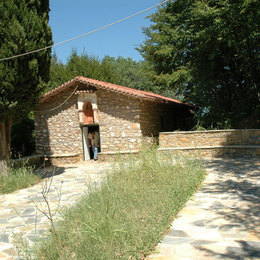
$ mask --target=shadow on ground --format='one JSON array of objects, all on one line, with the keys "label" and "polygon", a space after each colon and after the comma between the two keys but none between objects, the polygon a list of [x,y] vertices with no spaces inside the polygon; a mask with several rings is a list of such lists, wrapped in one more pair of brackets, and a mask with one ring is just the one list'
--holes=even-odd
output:
[{"label": "shadow on ground", "polygon": [[[260,187],[259,183],[260,179],[260,164],[259,159],[231,158],[226,159],[214,159],[206,162],[208,171],[212,170],[218,172],[216,179],[201,188],[201,192],[207,196],[212,196],[222,194],[225,196],[220,200],[216,200],[213,204],[209,206],[209,210],[215,213],[219,218],[223,218],[231,224],[222,224],[217,228],[225,240],[233,239],[239,246],[226,246],[226,253],[216,252],[207,248],[197,247],[208,255],[218,259],[253,259],[260,258]],[[213,225],[216,219],[208,219],[204,221],[208,226]]]},{"label": "shadow on ground", "polygon": [[259,259],[260,257],[260,250],[259,245],[253,244],[253,242],[239,241],[235,241],[239,243],[239,247],[227,247],[226,249],[227,253],[223,253],[215,252],[212,250],[201,248],[200,250],[207,254],[207,256],[212,257],[214,257],[214,259],[233,259],[237,260],[252,259]]},{"label": "shadow on ground", "polygon": [[41,178],[42,178],[42,179],[51,177],[59,175],[64,173],[65,171],[66,170],[76,168],[74,167],[62,167],[48,166],[50,167],[42,168],[38,169],[34,171],[35,175],[36,175]]}]

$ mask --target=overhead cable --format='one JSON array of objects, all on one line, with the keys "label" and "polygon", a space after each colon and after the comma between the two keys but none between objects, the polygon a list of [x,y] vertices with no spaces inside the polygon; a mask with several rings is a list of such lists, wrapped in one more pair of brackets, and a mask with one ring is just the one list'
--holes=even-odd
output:
[{"label": "overhead cable", "polygon": [[37,112],[42,113],[51,112],[59,108],[69,100],[76,91],[78,87],[78,85],[77,85],[73,92],[69,95],[70,96],[66,98],[65,101],[62,102],[62,103],[55,107],[54,108],[42,111],[39,110],[38,112],[37,110],[33,112]]},{"label": "overhead cable", "polygon": [[24,53],[8,57],[4,58],[0,58],[0,61],[10,60],[16,58],[23,56],[29,55],[30,54],[39,52],[47,49],[61,45],[75,40],[100,31],[117,24],[129,19],[146,12],[157,7],[166,3],[167,2],[168,2],[172,0],[164,0],[164,1],[160,3],[148,8],[136,13],[122,19],[116,21],[107,25],[103,26],[91,31],[75,37],[68,39],[58,43],[54,44],[38,49]]}]

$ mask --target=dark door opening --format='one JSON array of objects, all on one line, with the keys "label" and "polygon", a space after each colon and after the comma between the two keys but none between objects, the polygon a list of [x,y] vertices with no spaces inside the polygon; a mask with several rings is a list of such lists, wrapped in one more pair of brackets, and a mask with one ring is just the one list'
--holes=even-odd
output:
[{"label": "dark door opening", "polygon": [[82,126],[82,135],[83,149],[84,161],[95,158],[92,150],[90,146],[89,145],[89,134],[92,132],[96,131],[98,132],[99,142],[98,153],[102,152],[101,151],[100,133],[99,129],[99,125],[85,125],[87,126]]}]

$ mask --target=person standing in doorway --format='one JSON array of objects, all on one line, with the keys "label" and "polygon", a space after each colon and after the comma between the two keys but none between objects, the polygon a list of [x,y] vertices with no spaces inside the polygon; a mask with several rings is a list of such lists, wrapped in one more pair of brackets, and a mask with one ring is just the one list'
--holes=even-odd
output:
[{"label": "person standing in doorway", "polygon": [[89,143],[89,147],[92,147],[92,149],[94,156],[94,160],[96,161],[98,157],[98,153],[99,141],[99,135],[97,131],[93,131],[89,133],[88,136]]}]

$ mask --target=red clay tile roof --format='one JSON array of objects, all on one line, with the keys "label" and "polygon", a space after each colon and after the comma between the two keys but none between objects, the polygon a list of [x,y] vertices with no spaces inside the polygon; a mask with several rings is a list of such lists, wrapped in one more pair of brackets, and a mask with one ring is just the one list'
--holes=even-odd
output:
[{"label": "red clay tile roof", "polygon": [[73,79],[50,91],[44,94],[40,99],[40,103],[42,103],[49,98],[70,87],[77,84],[77,83],[81,83],[96,87],[98,89],[104,89],[104,90],[116,92],[124,95],[128,95],[132,96],[136,98],[153,101],[161,103],[171,103],[180,104],[188,106],[193,107],[193,106],[171,98],[163,96],[150,92],[134,89],[127,87],[114,84],[106,82],[88,78],[80,76],[78,76]]}]

